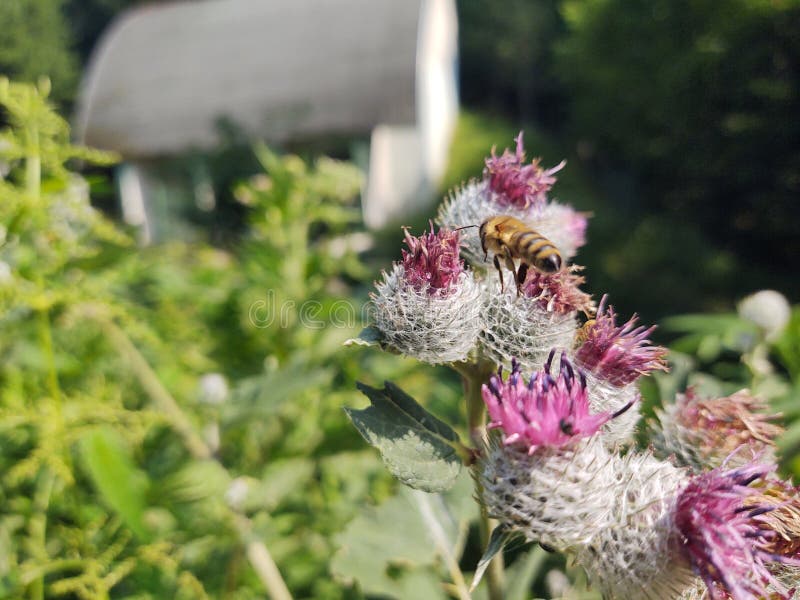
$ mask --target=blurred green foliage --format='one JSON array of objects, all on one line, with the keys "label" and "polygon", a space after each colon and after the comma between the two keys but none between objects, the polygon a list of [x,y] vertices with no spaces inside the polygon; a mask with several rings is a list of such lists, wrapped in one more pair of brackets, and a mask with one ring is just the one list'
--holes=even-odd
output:
[{"label": "blurred green foliage", "polygon": [[443,412],[456,410],[457,389],[408,361],[341,350],[341,343],[361,326],[360,282],[368,275],[350,241],[359,214],[353,202],[362,178],[352,165],[322,158],[312,166],[293,156],[279,157],[263,146],[255,150],[264,171],[234,190],[248,216],[243,239],[229,251],[180,243],[138,249],[124,233],[90,206],[88,183],[69,166],[72,159],[108,163],[113,156],[70,145],[67,124],[48,106],[46,82],[39,88],[0,80],[0,101],[8,127],[0,133],[0,379],[0,597],[104,597],[255,598],[266,594],[262,547],[269,550],[293,596],[323,598],[362,597],[351,573],[344,582],[329,578],[329,564],[340,543],[336,537],[364,504],[389,497],[395,488],[376,454],[363,446],[341,408],[356,402],[355,377],[369,372],[371,383],[398,377],[414,394],[426,389]]},{"label": "blurred green foliage", "polygon": [[63,13],[66,0],[6,0],[0,3],[0,74],[22,81],[34,83],[41,77],[49,77],[53,88],[51,98],[62,103],[71,101],[74,96],[79,76],[79,60],[72,48],[72,33]]},{"label": "blurred green foliage", "polygon": [[[597,167],[624,167],[634,173],[650,206],[698,225],[706,236],[736,253],[737,262],[769,272],[778,282],[800,253],[800,221],[795,210],[800,184],[800,124],[795,117],[800,109],[800,38],[797,34],[800,4],[793,0],[770,2],[747,0],[701,0],[642,2],[607,0],[566,2],[562,8],[570,32],[559,41],[555,68],[566,85],[570,106],[572,135],[582,140]],[[796,293],[796,282],[787,282]]]}]

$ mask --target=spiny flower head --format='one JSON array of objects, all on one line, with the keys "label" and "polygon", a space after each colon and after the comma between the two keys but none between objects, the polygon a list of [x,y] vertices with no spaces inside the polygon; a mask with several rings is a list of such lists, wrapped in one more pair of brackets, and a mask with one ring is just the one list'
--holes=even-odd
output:
[{"label": "spiny flower head", "polygon": [[575,354],[576,362],[603,380],[620,387],[635,381],[638,377],[654,370],[668,370],[664,358],[667,352],[665,348],[651,345],[648,337],[656,327],[635,326],[638,319],[636,314],[623,325],[616,326],[616,315],[611,307],[606,308],[607,295],[601,299],[595,320],[587,322],[579,336],[584,339]]},{"label": "spiny flower head", "polygon": [[766,406],[764,402],[750,394],[748,390],[742,390],[723,398],[707,399],[699,397],[691,387],[685,393],[677,396],[674,417],[678,425],[686,434],[704,457],[711,458],[717,457],[720,462],[743,444],[757,454],[774,449],[774,441],[783,431],[783,427],[772,422],[781,415],[763,413]]},{"label": "spiny flower head", "polygon": [[416,289],[420,291],[424,290],[431,295],[446,295],[452,291],[452,285],[458,281],[459,277],[464,270],[464,265],[459,255],[459,232],[454,230],[442,229],[435,233],[432,222],[431,230],[418,237],[412,236],[406,228],[404,240],[409,250],[402,250],[402,262],[405,274],[405,280]]},{"label": "spiny flower head", "polygon": [[567,314],[575,311],[594,312],[594,304],[590,295],[582,291],[579,287],[585,281],[585,277],[575,274],[583,268],[574,264],[568,269],[563,269],[554,273],[543,273],[533,268],[529,269],[521,288],[525,296],[539,300],[540,307],[549,312],[554,311],[561,314]]},{"label": "spiny flower head", "polygon": [[554,174],[564,167],[564,161],[550,169],[544,169],[539,166],[540,159],[535,159],[529,164],[525,164],[525,155],[523,147],[523,134],[521,131],[516,139],[516,151],[512,154],[507,148],[500,157],[496,156],[493,147],[491,157],[486,159],[486,167],[483,174],[488,180],[490,190],[498,195],[497,201],[501,206],[525,209],[531,206],[540,206],[547,201],[546,195],[556,181]]},{"label": "spiny flower head", "polygon": [[526,385],[521,376],[519,364],[513,360],[511,373],[507,381],[502,380],[502,368],[482,388],[482,395],[491,419],[488,428],[501,428],[505,435],[502,443],[520,445],[527,448],[529,454],[533,454],[539,447],[565,447],[575,440],[593,435],[612,417],[611,413],[590,414],[585,376],[574,369],[563,354],[559,372],[555,377],[549,373],[554,353],[551,353],[544,370],[535,373]]},{"label": "spiny flower head", "polygon": [[765,549],[775,555],[793,558],[800,558],[800,490],[787,481],[772,478],[767,481],[765,486],[758,489],[758,493],[747,499],[746,504],[754,506],[773,507],[764,514],[764,520],[769,529],[775,532],[775,536],[765,544]]},{"label": "spiny flower head", "polygon": [[678,496],[674,520],[680,535],[681,547],[697,573],[707,585],[709,598],[716,600],[731,598],[735,600],[755,600],[768,596],[768,586],[784,595],[789,593],[768,569],[767,564],[775,561],[787,564],[800,564],[800,562],[773,554],[770,548],[777,534],[768,524],[767,515],[776,506],[752,501],[759,489],[750,485],[755,482],[764,482],[767,475],[774,469],[774,465],[751,463],[742,467],[730,470],[718,468],[693,477]]}]

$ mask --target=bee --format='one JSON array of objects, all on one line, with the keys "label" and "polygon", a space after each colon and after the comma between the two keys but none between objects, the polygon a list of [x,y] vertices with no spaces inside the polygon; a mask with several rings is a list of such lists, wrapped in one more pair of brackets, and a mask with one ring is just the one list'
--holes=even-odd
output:
[{"label": "bee", "polygon": [[[514,217],[504,215],[488,218],[479,227],[479,235],[486,259],[490,251],[494,254],[493,262],[499,273],[501,288],[501,293],[504,289],[503,273],[500,263],[501,257],[506,267],[514,274],[518,296],[521,292],[521,286],[524,282],[530,267],[544,273],[555,273],[562,268],[562,257],[555,245],[545,237]],[[519,259],[520,265],[516,268],[515,259]]]}]

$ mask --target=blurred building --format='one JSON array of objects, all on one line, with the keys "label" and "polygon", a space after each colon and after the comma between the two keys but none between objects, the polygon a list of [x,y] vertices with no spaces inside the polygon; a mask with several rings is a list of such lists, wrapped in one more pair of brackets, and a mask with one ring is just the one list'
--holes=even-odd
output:
[{"label": "blurred building", "polygon": [[[454,0],[207,0],[146,6],[124,13],[110,26],[94,53],[81,88],[75,126],[79,142],[121,153],[125,161],[119,176],[125,218],[142,226],[145,240],[157,238],[153,197],[161,176],[153,167],[160,159],[211,150],[220,143],[220,122],[231,123],[248,137],[279,145],[309,143],[334,137],[351,140],[354,159],[360,157],[368,176],[363,202],[366,223],[374,228],[405,217],[427,201],[445,167],[448,148],[458,109],[456,85],[457,27]],[[191,192],[198,205],[213,209],[214,199],[200,176]]]}]

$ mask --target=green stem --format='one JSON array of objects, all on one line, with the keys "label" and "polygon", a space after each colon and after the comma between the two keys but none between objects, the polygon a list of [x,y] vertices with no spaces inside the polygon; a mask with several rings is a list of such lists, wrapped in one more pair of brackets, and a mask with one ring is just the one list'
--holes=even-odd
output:
[{"label": "green stem", "polygon": [[[55,480],[55,476],[49,468],[45,467],[40,472],[33,501],[33,515],[29,521],[28,532],[37,559],[44,564],[48,559],[46,544],[47,514],[50,500]],[[44,572],[30,583],[29,596],[32,600],[42,600],[44,596]]]},{"label": "green stem", "polygon": [[[461,374],[466,399],[468,427],[473,447],[476,451],[485,447],[485,408],[481,393],[481,386],[487,381],[494,369],[493,365],[486,363],[471,364],[461,363],[453,367]],[[489,600],[502,600],[504,596],[503,592],[504,582],[504,569],[502,553],[498,553],[489,564],[485,576],[487,583]],[[485,549],[488,545],[494,524],[487,514],[485,506],[480,503],[479,530],[481,544]],[[474,478],[475,492],[478,499],[483,497],[483,491],[482,486],[478,478]]]}]

